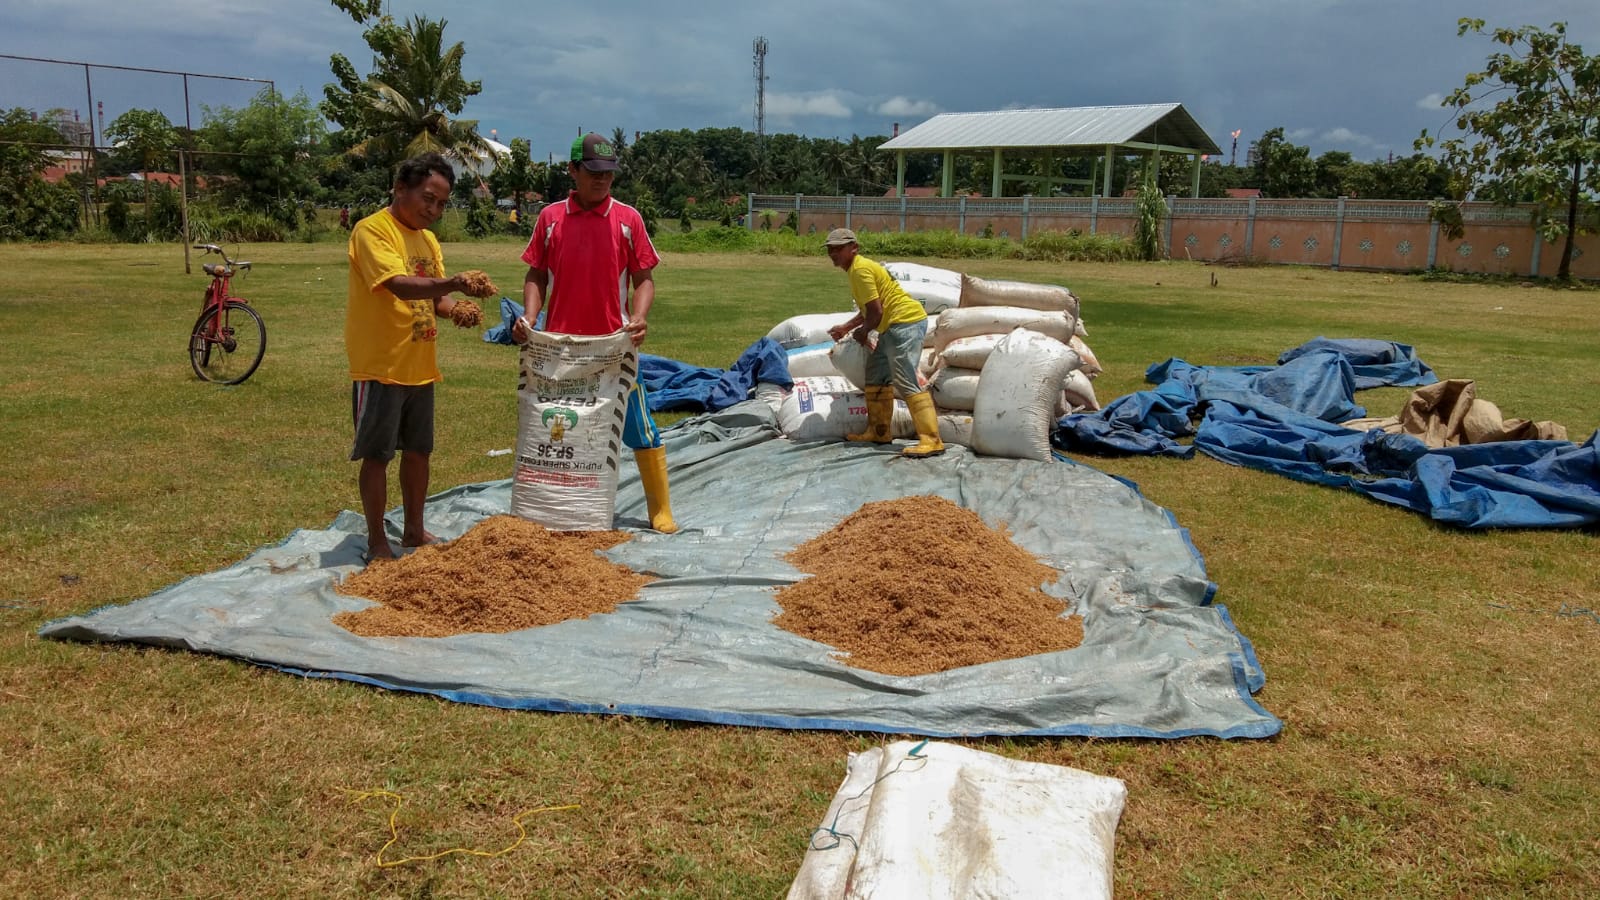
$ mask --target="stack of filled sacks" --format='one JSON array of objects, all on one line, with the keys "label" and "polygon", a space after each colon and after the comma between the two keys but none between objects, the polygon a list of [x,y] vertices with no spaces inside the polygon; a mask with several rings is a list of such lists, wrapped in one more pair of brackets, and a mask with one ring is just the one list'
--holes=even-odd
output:
[{"label": "stack of filled sacks", "polygon": [[[930,319],[919,375],[938,407],[941,439],[995,456],[1050,459],[1049,430],[1062,414],[1099,408],[1091,381],[1101,370],[1086,342],[1077,297],[1062,286],[985,279],[911,263],[889,263],[886,268],[929,309]],[[839,439],[861,428],[867,411],[863,388],[866,349],[850,338],[834,344],[826,331],[854,317],[849,312],[795,317],[774,328],[768,336],[786,346],[794,388],[776,407],[782,432],[796,440]],[[897,400],[890,428],[897,439],[916,436],[909,410]],[[951,284],[956,286],[956,303],[947,303]]]}]

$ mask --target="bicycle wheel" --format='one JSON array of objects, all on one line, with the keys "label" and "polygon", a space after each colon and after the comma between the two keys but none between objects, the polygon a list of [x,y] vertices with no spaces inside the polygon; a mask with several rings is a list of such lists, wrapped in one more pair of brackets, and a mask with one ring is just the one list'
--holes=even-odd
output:
[{"label": "bicycle wheel", "polygon": [[221,308],[214,307],[204,312],[197,321],[189,339],[189,355],[194,371],[203,381],[224,384],[238,384],[249,378],[260,364],[266,350],[266,332],[264,323],[256,310],[243,301],[230,300]]}]

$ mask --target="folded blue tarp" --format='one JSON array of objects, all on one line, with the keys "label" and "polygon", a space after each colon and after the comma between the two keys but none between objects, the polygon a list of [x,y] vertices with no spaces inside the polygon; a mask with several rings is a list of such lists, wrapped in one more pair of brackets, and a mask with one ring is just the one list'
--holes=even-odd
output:
[{"label": "folded blue tarp", "polygon": [[[1409,386],[1435,383],[1436,375],[1405,345],[1379,341],[1318,339],[1283,353],[1277,367],[1202,367],[1175,359],[1151,366],[1146,378],[1158,387],[1120,398],[1098,413],[1063,417],[1051,439],[1060,450],[1189,457],[1195,448],[1225,462],[1273,472],[1304,481],[1349,489],[1426,515],[1439,522],[1465,528],[1573,528],[1600,522],[1600,457],[1594,436],[1581,445],[1563,441],[1511,441],[1432,449],[1412,436],[1350,430],[1337,423],[1366,415],[1353,399],[1354,390],[1386,385]],[[1175,439],[1193,433],[1193,444],[1185,447]],[[1189,422],[1201,416],[1197,430]]]},{"label": "folded blue tarp", "polygon": [[[722,410],[749,399],[756,382],[767,382],[789,389],[793,384],[788,368],[786,351],[776,342],[764,337],[745,350],[729,369],[699,367],[664,357],[640,353],[640,378],[647,391],[650,411],[677,411],[710,412]],[[482,338],[486,342],[513,346],[511,331],[514,321],[523,314],[524,306],[508,298],[500,298],[501,324],[486,330]],[[542,309],[535,328],[542,328],[545,319]]]}]

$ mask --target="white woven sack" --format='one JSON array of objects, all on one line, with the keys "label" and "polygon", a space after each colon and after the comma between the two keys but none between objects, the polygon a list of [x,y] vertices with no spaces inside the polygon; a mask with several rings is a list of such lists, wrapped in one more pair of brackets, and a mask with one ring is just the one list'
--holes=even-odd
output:
[{"label": "white woven sack", "polygon": [[1092,382],[1082,369],[1068,372],[1062,383],[1062,400],[1058,407],[1058,415],[1087,411],[1099,411],[1101,407],[1097,400]]},{"label": "white woven sack", "polygon": [[850,755],[846,776],[824,814],[787,896],[791,900],[1010,898],[1074,898],[1108,900],[1112,897],[1116,831],[1128,793],[1123,781],[1067,767],[1016,760],[949,743],[900,741]]},{"label": "white woven sack", "polygon": [[[864,431],[867,421],[865,394],[841,376],[825,377],[796,379],[794,387],[784,399],[777,412],[778,426],[784,435],[795,441],[840,440],[848,433]],[[916,433],[909,409],[897,400],[891,422],[891,436],[908,438]]]},{"label": "white woven sack", "polygon": [[1097,358],[1091,349],[1079,334],[1075,333],[1069,341],[1069,345],[1079,356],[1083,364],[1081,370],[1091,380],[1103,371]]},{"label": "white woven sack", "polygon": [[822,342],[789,350],[787,354],[788,371],[791,378],[828,376],[841,374],[835,367],[832,359],[833,341]]},{"label": "white woven sack", "polygon": [[855,316],[855,312],[839,313],[808,314],[788,318],[772,328],[766,336],[779,343],[787,349],[822,343],[831,343],[833,339],[829,333],[829,329],[845,323]]},{"label": "white woven sack", "polygon": [[904,287],[917,283],[934,284],[956,288],[958,292],[961,285],[961,273],[957,271],[908,262],[889,262],[884,264],[887,271]]},{"label": "white woven sack", "polygon": [[1068,341],[1074,332],[1077,316],[1072,312],[1039,310],[1021,307],[993,306],[947,309],[937,316],[924,341],[924,346],[940,350],[956,339],[985,334],[1008,334],[1018,328],[1025,328],[1051,337],[1064,344]]},{"label": "white woven sack", "polygon": [[1065,376],[1081,364],[1075,353],[1063,342],[1020,327],[1003,339],[984,365],[974,405],[974,449],[986,455],[1014,458],[1048,460],[1052,458],[1049,436],[1056,419],[1056,409]]},{"label": "white woven sack", "polygon": [[971,448],[973,431],[973,418],[970,412],[938,410],[938,424],[942,442]]},{"label": "white woven sack", "polygon": [[938,354],[930,348],[925,347],[922,351],[919,357],[918,371],[921,376],[925,378],[930,377],[938,366]]},{"label": "white woven sack", "polygon": [[1067,288],[1061,286],[1017,281],[991,280],[963,274],[961,288],[960,307],[1010,306],[1044,310],[1068,311],[1075,316],[1079,313],[1079,299]]},{"label": "white woven sack", "polygon": [[980,380],[981,369],[977,369],[946,366],[939,369],[926,386],[934,401],[936,408],[969,412],[973,410]]},{"label": "white woven sack", "polygon": [[902,282],[901,286],[910,296],[918,301],[929,314],[958,306],[960,299],[960,287],[930,282]]},{"label": "white woven sack", "polygon": [[1000,333],[975,335],[950,341],[940,352],[941,365],[967,369],[981,370],[988,357],[1006,333]]},{"label": "white woven sack", "polygon": [[608,530],[612,528],[626,400],[637,379],[638,358],[629,335],[623,332],[594,337],[533,332],[522,348],[519,363],[518,402],[518,436],[509,511],[556,531]]}]

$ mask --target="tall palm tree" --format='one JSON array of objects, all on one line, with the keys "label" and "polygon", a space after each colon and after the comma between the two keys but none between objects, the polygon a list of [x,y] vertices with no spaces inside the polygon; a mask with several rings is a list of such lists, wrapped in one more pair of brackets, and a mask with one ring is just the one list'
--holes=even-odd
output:
[{"label": "tall palm tree", "polygon": [[841,193],[841,182],[850,171],[852,162],[848,147],[840,141],[832,140],[825,142],[819,154],[819,160],[823,174],[834,181],[836,195]]},{"label": "tall palm tree", "polygon": [[470,166],[493,155],[488,143],[477,131],[477,120],[455,119],[469,97],[481,92],[481,82],[465,80],[461,69],[465,46],[459,42],[446,46],[444,40],[445,21],[416,16],[396,32],[378,71],[368,77],[358,98],[359,126],[366,137],[352,147],[352,153],[389,162],[431,151]]}]

